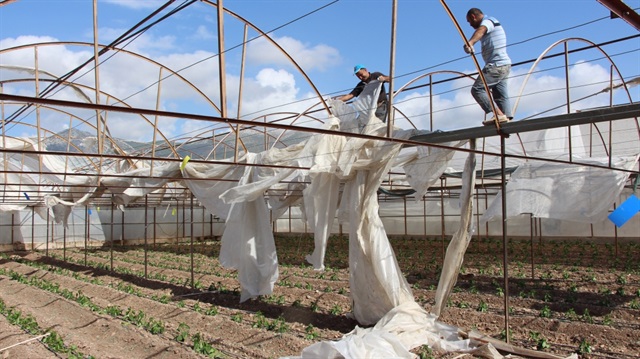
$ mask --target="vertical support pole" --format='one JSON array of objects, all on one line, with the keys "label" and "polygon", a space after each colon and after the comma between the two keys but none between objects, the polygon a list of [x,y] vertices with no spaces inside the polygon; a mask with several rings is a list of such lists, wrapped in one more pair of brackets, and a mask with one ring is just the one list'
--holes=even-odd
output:
[{"label": "vertical support pole", "polygon": [[201,229],[201,237],[203,245],[202,248],[202,254],[204,254],[206,253],[205,248],[206,250],[206,245],[205,226],[205,210],[204,206],[201,205],[200,208],[202,212]]},{"label": "vertical support pole", "polygon": [[186,204],[184,200],[181,202],[183,203],[182,210],[182,238],[186,238]]},{"label": "vertical support pole", "polygon": [[[153,173],[154,167],[154,160],[152,160],[156,158],[156,145],[157,141],[156,141],[158,130],[159,116],[155,114],[154,119],[153,131],[152,142],[152,159],[150,162],[150,173]],[[163,73],[163,69],[164,68],[160,67],[159,72],[158,83],[158,87],[156,95],[156,111],[160,110],[161,97],[161,93]]]},{"label": "vertical support pole", "polygon": [[47,215],[46,230],[46,236],[45,240],[46,240],[45,252],[45,256],[49,257],[48,256],[49,242],[49,225],[50,215],[49,211],[47,211]]},{"label": "vertical support pole", "polygon": [[[484,192],[485,196],[484,195],[485,199],[484,203],[485,205],[485,214],[488,208],[488,200],[489,194],[487,189],[485,188]],[[485,222],[485,238],[488,239],[489,237],[489,221]],[[484,157],[484,154],[483,155]]]},{"label": "vertical support pole", "polygon": [[394,72],[395,64],[395,50],[396,40],[397,6],[397,0],[392,0],[392,18],[390,49],[390,59],[389,82],[389,86],[387,114],[388,118],[387,123],[387,137],[392,137],[392,130],[394,126],[394,108],[393,104],[394,92],[394,82],[395,70]]},{"label": "vertical support pole", "polygon": [[114,233],[114,206],[115,208],[114,200],[114,196],[112,193],[111,200],[111,219],[110,228],[111,232],[110,249],[110,271],[113,272],[114,268],[113,252],[114,246],[114,242],[115,238]]},{"label": "vertical support pole", "polygon": [[121,210],[121,247],[124,247],[125,245],[125,217],[124,204]]},{"label": "vertical support pole", "polygon": [[15,222],[15,212],[12,211],[11,214],[11,243],[13,248],[14,242],[14,234],[16,229]]},{"label": "vertical support pole", "polygon": [[179,201],[180,200],[176,199],[176,208],[175,212],[176,220],[176,245],[179,245],[179,205]]},{"label": "vertical support pole", "polygon": [[443,262],[446,254],[445,243],[445,219],[444,198],[444,177],[440,177],[441,186],[440,187],[440,191],[441,213],[441,240],[442,248]]},{"label": "vertical support pole", "polygon": [[427,233],[427,221],[426,196],[424,195],[422,196],[423,210],[423,232],[426,239]]},{"label": "vertical support pole", "polygon": [[66,244],[67,234],[67,230],[66,226],[63,226],[63,261],[66,261]]},{"label": "vertical support pole", "polygon": [[430,73],[429,78],[429,107],[430,125],[429,129],[432,133],[433,131],[433,81],[433,77]]},{"label": "vertical support pole", "polygon": [[35,231],[35,207],[30,207],[32,208],[31,219],[31,250],[34,251]]},{"label": "vertical support pole", "polygon": [[157,211],[157,207],[154,207],[153,210],[153,245],[154,251],[156,248],[156,230],[157,222],[156,223],[157,216],[156,218]]},{"label": "vertical support pole", "polygon": [[[614,234],[615,248],[615,254],[616,258],[618,258],[619,252],[618,239],[618,235],[617,226],[615,225],[613,226],[614,230]],[[615,211],[617,206],[616,205],[615,201],[613,205],[614,211]]]},{"label": "vertical support pole", "polygon": [[85,226],[84,247],[84,265],[87,266],[87,261],[88,263],[87,256],[88,256],[87,251],[88,251],[87,244],[88,237],[90,236],[89,230],[90,226],[89,223],[88,207],[84,205],[85,217]]},{"label": "vertical support pole", "polygon": [[147,240],[148,234],[148,194],[145,194],[144,225],[144,276],[146,280],[148,277],[148,238]]},{"label": "vertical support pole", "polygon": [[501,142],[501,182],[502,204],[502,227],[503,251],[504,295],[505,340],[508,343],[510,343],[509,316],[509,292],[508,269],[507,225],[506,210],[506,154],[505,136],[500,136]]},{"label": "vertical support pole", "polygon": [[[609,151],[608,149],[609,157],[608,155],[609,163],[609,167],[612,167],[613,147],[612,149],[613,141],[612,143],[613,125],[613,121],[609,121],[609,139],[608,137],[609,145]],[[610,82],[609,89],[610,87],[609,96],[610,106],[613,106],[613,72],[614,68],[612,64],[610,67]]]},{"label": "vertical support pole", "polygon": [[404,224],[404,234],[405,236],[408,235],[407,215],[407,203],[406,196],[403,197],[404,216],[405,219]]},{"label": "vertical support pole", "polygon": [[[94,52],[94,78],[95,100],[95,104],[100,104],[100,92],[99,69],[100,69],[99,62],[99,51],[98,28],[98,17],[97,0],[93,0],[93,38],[94,42],[93,46]],[[102,124],[102,117],[99,110],[95,110],[96,121],[97,143],[97,151],[99,155],[102,155],[104,151],[104,138],[105,134],[102,129],[106,129],[106,123]],[[98,168],[98,174],[100,174],[103,163],[103,157],[99,156],[100,160]]]},{"label": "vertical support pole", "polygon": [[535,219],[534,219],[532,214],[530,214],[530,241],[531,271],[531,277],[532,281],[535,278],[534,273],[534,233]]},{"label": "vertical support pole", "polygon": [[[476,213],[476,223],[479,223],[480,221],[480,215],[479,210],[480,206],[479,201],[479,192],[477,186],[475,189],[475,193],[476,205],[474,209]],[[479,242],[481,238],[479,227],[478,230],[476,232],[476,240],[479,244]]]},{"label": "vertical support pole", "polygon": [[[567,114],[571,114],[571,109],[570,90],[569,92],[570,85],[569,70],[568,47],[568,43],[564,41],[564,50],[565,70],[566,92]],[[569,162],[573,162],[572,147],[572,135],[571,126],[568,126],[568,146]]]},{"label": "vertical support pole", "polygon": [[193,288],[195,287],[194,272],[194,223],[193,200],[193,194],[191,194],[190,197],[190,249],[191,271],[191,287]]}]

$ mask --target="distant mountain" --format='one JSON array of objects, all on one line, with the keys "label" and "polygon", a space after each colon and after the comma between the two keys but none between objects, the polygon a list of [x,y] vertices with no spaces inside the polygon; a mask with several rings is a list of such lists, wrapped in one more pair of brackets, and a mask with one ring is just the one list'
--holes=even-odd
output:
[{"label": "distant mountain", "polygon": [[[181,158],[187,155],[193,158],[203,158],[208,157],[218,160],[234,157],[235,136],[219,134],[214,141],[210,138],[197,140],[186,143],[172,143]],[[62,131],[53,136],[47,137],[44,142],[48,151],[95,154],[97,150],[97,143],[96,134],[76,129]],[[265,146],[269,148],[273,147],[276,135],[272,134],[266,144],[263,133],[244,131],[241,135],[241,139],[249,152],[258,153],[265,150]],[[117,146],[128,155],[151,156],[152,144],[148,142],[127,141],[120,139],[114,139]],[[276,147],[281,148],[296,144],[307,139],[311,135],[307,133],[289,131],[280,139],[280,143]],[[176,158],[165,141],[157,141],[155,157],[166,158]],[[105,154],[115,154],[108,140],[105,147]],[[209,155],[216,144],[215,156]],[[240,153],[245,153],[241,146]],[[224,137],[224,143],[220,143]]]},{"label": "distant mountain", "polygon": [[[69,152],[76,153],[80,152],[87,153],[97,153],[97,138],[96,134],[76,129],[71,129],[60,132],[53,136],[50,136],[45,139],[44,143],[48,151],[63,152]],[[139,142],[114,139],[117,146],[127,153],[132,153],[141,148],[147,147],[148,144]],[[105,153],[114,153],[110,144],[105,145]]]}]

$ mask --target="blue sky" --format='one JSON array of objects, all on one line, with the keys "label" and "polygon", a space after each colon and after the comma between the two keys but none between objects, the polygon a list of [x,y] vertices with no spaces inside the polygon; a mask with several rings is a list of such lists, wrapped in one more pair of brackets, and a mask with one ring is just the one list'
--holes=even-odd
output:
[{"label": "blue sky", "polygon": [[[266,32],[279,28],[270,34],[304,70],[325,98],[350,91],[357,81],[351,72],[354,64],[363,63],[371,70],[389,73],[392,1],[388,0],[341,0],[336,2],[312,0],[226,0],[224,6]],[[608,19],[609,11],[595,0],[537,0],[459,1],[449,0],[448,4],[468,38],[473,31],[464,18],[469,7],[479,7],[487,14],[498,18],[505,28],[510,45],[508,50],[514,64],[533,60],[554,43],[565,38],[581,38],[599,44],[639,33],[621,19]],[[155,26],[124,47],[177,71],[216,102],[218,95],[216,9],[199,1]],[[438,0],[398,0],[394,89],[418,76],[436,71],[474,72],[472,59],[462,51],[462,39]],[[19,0],[0,8],[0,49],[36,42],[65,41],[93,42],[92,0]],[[316,104],[317,98],[298,71],[270,45],[260,38],[249,42],[243,86],[242,118],[251,119],[262,113],[281,111],[300,112]],[[100,67],[100,88],[136,107],[155,108],[159,71],[156,66],[126,54],[116,54]],[[522,87],[523,94],[515,118],[525,118],[564,104],[564,76],[561,57],[542,62],[523,88],[522,82],[532,63],[513,67],[510,92],[515,99]],[[435,129],[446,130],[479,125],[484,116],[467,91],[471,81],[458,80],[434,86]],[[99,42],[105,44],[116,38],[165,2],[146,0],[99,0],[98,5]],[[596,49],[570,55],[572,98],[585,97],[607,86],[610,66]],[[163,81],[159,107],[171,111],[217,115],[211,106],[190,88],[174,77]],[[39,68],[60,76],[94,55],[91,47],[68,46],[41,47],[38,54]],[[229,16],[225,16],[225,45],[229,50],[226,55],[227,91],[238,94],[243,23]],[[604,47],[626,80],[640,76],[640,37]],[[428,128],[428,88],[422,87],[397,96],[398,105],[418,128]],[[139,140],[150,140],[148,124],[122,116],[112,116],[112,134]],[[210,128],[200,123],[170,119],[161,122],[162,132],[170,139],[187,137]],[[33,48],[25,50],[0,53],[1,65],[34,66]],[[571,105],[573,110],[606,105],[610,101],[607,93]],[[34,88],[7,82],[5,93],[33,94]],[[230,95],[228,103],[231,118],[237,114],[237,95]],[[79,84],[93,85],[94,75],[86,68],[86,75],[76,80]],[[50,114],[52,131],[69,127]],[[613,102],[622,103],[630,101],[622,91],[616,91]],[[0,75],[3,80],[24,76],[2,69]],[[566,45],[572,50],[588,44],[580,40],[573,40]],[[640,85],[630,89],[633,101],[640,101]],[[640,9],[640,0],[627,0],[626,4],[635,9]],[[434,74],[434,81],[447,79],[451,74]],[[73,95],[62,91],[55,96],[71,99]],[[566,107],[548,111],[546,115],[566,111]],[[314,121],[299,121],[299,125],[315,126]],[[561,44],[552,49],[550,53],[563,51]],[[411,126],[405,121],[397,121],[400,127]],[[250,29],[248,36],[253,39],[258,34]],[[183,1],[177,1],[169,8],[174,8]]]}]

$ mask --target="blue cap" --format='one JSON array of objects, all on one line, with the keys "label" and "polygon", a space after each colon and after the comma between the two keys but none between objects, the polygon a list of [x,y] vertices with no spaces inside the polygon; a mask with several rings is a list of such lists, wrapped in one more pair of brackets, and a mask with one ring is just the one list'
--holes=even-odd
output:
[{"label": "blue cap", "polygon": [[367,67],[365,67],[365,66],[361,64],[358,64],[354,66],[354,74],[355,74],[360,70]]}]

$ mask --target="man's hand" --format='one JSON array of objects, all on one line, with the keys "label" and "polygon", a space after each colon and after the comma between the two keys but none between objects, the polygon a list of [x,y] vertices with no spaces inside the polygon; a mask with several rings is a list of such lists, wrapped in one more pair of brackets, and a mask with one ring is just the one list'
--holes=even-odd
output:
[{"label": "man's hand", "polygon": [[464,51],[468,54],[472,54],[473,52],[473,47],[469,46],[466,44],[464,44],[463,47]]}]

